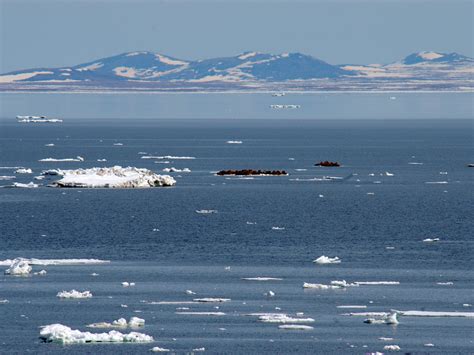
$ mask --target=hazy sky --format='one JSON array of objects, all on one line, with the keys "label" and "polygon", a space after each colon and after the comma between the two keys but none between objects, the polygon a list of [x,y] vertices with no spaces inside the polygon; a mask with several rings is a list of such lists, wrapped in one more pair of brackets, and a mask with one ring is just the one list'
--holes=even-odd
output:
[{"label": "hazy sky", "polygon": [[312,0],[193,0],[137,0],[133,1],[93,0],[0,0],[0,72],[36,67],[52,67],[72,65],[128,51],[149,50],[185,59],[200,59],[219,56],[231,56],[247,50],[275,53],[288,52],[304,52],[334,64],[351,63],[389,63],[416,51],[427,50],[457,52],[474,57],[474,0]]}]

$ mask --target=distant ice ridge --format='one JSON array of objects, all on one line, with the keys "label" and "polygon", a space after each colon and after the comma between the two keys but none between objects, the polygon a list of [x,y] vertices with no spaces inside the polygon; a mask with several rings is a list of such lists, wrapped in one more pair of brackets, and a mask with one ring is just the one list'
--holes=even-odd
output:
[{"label": "distant ice ridge", "polygon": [[13,265],[17,260],[21,260],[26,262],[30,265],[40,265],[44,266],[53,265],[75,265],[94,264],[98,264],[109,263],[109,260],[91,259],[39,259],[33,258],[29,259],[25,258],[18,258],[12,259],[0,260],[0,265],[9,266]]},{"label": "distant ice ridge", "polygon": [[75,299],[92,298],[93,294],[89,291],[82,291],[84,292],[77,291],[73,289],[74,290],[68,291],[64,291],[58,292],[57,297],[60,298],[71,299]]},{"label": "distant ice ridge", "polygon": [[87,325],[87,327],[96,328],[125,328],[129,327],[133,328],[142,327],[145,325],[145,320],[137,317],[131,317],[129,321],[127,322],[125,318],[121,318],[117,320],[115,320],[111,323],[104,322],[94,323]]},{"label": "distant ice ridge", "polygon": [[334,264],[339,263],[341,262],[340,258],[336,256],[337,257],[331,258],[323,255],[313,261],[314,263],[321,264]]},{"label": "distant ice ridge", "polygon": [[54,182],[53,186],[60,187],[98,188],[143,188],[165,186],[172,186],[176,184],[175,179],[168,175],[159,175],[147,169],[142,169],[134,167],[129,167],[123,168],[120,166],[109,167],[71,170],[58,170],[56,174],[64,176],[63,178]]},{"label": "distant ice ridge", "polygon": [[385,318],[389,316],[394,313],[398,314],[400,316],[423,317],[457,317],[474,318],[474,312],[440,311],[416,311],[412,310],[406,311],[395,311],[387,312],[352,312],[347,315],[354,316],[363,316],[374,317]]},{"label": "distant ice ridge", "polygon": [[40,159],[39,162],[83,162],[84,160],[84,158],[80,156],[75,157],[77,158],[60,158],[62,159],[53,158],[49,157],[49,158]]},{"label": "distant ice ridge", "polygon": [[146,343],[155,341],[152,336],[136,332],[131,332],[127,334],[124,334],[114,330],[107,333],[97,333],[83,332],[79,330],[74,330],[62,324],[53,324],[49,325],[43,326],[40,332],[40,338],[45,342],[55,342],[63,344],[74,344],[97,343]]}]

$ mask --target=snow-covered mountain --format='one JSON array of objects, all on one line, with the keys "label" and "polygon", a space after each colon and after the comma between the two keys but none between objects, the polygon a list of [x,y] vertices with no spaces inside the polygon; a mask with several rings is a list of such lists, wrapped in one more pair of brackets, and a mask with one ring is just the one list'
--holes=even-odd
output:
[{"label": "snow-covered mountain", "polygon": [[21,70],[0,75],[0,90],[46,87],[60,86],[67,89],[73,87],[139,88],[164,90],[171,88],[178,90],[182,88],[202,88],[211,87],[216,90],[228,89],[265,88],[283,87],[294,89],[338,90],[342,88],[353,89],[365,89],[403,88],[403,84],[410,89],[414,88],[406,83],[417,83],[416,88],[426,88],[429,82],[430,88],[455,89],[473,89],[474,59],[455,53],[421,52],[411,54],[401,60],[388,64],[352,65],[333,65],[308,55],[297,53],[270,54],[254,52],[246,52],[235,56],[192,61],[179,59],[157,53],[143,51],[125,53],[69,67]]}]

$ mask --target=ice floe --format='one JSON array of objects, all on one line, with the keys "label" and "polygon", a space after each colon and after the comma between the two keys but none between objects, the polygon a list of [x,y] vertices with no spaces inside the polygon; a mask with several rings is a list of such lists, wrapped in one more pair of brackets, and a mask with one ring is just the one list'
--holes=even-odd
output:
[{"label": "ice floe", "polygon": [[163,156],[148,156],[144,155],[140,157],[142,158],[140,159],[150,159],[167,160],[165,159],[174,160],[191,160],[196,159],[195,157],[187,156],[173,156],[169,155]]},{"label": "ice floe", "polygon": [[7,299],[0,299],[0,304],[4,304],[9,303],[9,300]]},{"label": "ice floe", "polygon": [[242,280],[251,281],[279,281],[283,280],[282,278],[268,277],[249,277],[245,278],[241,278]]},{"label": "ice floe", "polygon": [[10,176],[2,175],[4,176],[0,176],[0,181],[3,180],[9,180],[14,179],[17,177],[15,176]]},{"label": "ice floe", "polygon": [[89,291],[82,291],[84,292],[77,291],[73,289],[74,290],[68,291],[62,291],[58,292],[56,296],[59,298],[68,299],[77,299],[92,298],[92,293]]},{"label": "ice floe", "polygon": [[15,171],[16,174],[30,174],[32,173],[32,169],[28,168],[20,168]]},{"label": "ice floe", "polygon": [[121,318],[113,321],[112,323],[104,322],[94,323],[87,325],[87,327],[94,328],[128,328],[126,327],[134,328],[143,327],[145,324],[145,320],[137,317],[131,317],[129,321],[127,322],[125,318]]},{"label": "ice floe", "polygon": [[384,350],[391,351],[399,351],[402,349],[397,345],[385,345],[384,348]]},{"label": "ice floe", "polygon": [[185,293],[189,295],[194,295],[197,293],[191,290],[186,290]]},{"label": "ice floe", "polygon": [[285,227],[273,226],[272,225],[272,230],[285,230]]},{"label": "ice floe", "polygon": [[54,265],[80,265],[99,264],[110,263],[110,260],[90,259],[39,259],[33,258],[29,259],[25,258],[18,258],[12,259],[0,260],[0,265],[11,266],[15,261],[20,260],[27,262],[30,265],[39,265],[43,266]]},{"label": "ice floe", "polygon": [[422,241],[428,243],[436,242],[440,241],[440,238],[427,238]]},{"label": "ice floe", "polygon": [[314,289],[319,289],[323,290],[332,289],[341,289],[344,287],[337,285],[328,285],[324,284],[306,283],[306,281],[303,285],[303,288]]},{"label": "ice floe", "polygon": [[226,302],[231,301],[231,299],[225,298],[196,298],[192,301],[203,303],[211,303],[222,302]]},{"label": "ice floe", "polygon": [[314,329],[313,327],[305,325],[291,324],[285,324],[283,325],[278,325],[279,329],[294,330],[310,330]]},{"label": "ice floe", "polygon": [[275,292],[270,290],[268,292],[264,293],[264,296],[269,297],[273,297],[275,296]]},{"label": "ice floe", "polygon": [[435,284],[440,285],[452,285],[455,283],[451,282],[438,282]]},{"label": "ice floe", "polygon": [[123,168],[120,166],[109,167],[71,170],[62,170],[58,171],[58,175],[62,175],[63,178],[53,183],[53,186],[60,187],[98,188],[145,188],[163,186],[172,186],[176,183],[175,179],[168,175],[159,175],[147,169],[143,169],[132,167]]},{"label": "ice floe", "polygon": [[225,142],[228,144],[242,144],[243,142],[239,140],[230,140]]},{"label": "ice floe", "polygon": [[54,158],[48,157],[50,158],[44,158],[37,161],[41,162],[83,162],[84,160],[84,158],[80,156],[75,157],[77,158]]},{"label": "ice floe", "polygon": [[427,181],[429,182],[425,182],[425,184],[448,184],[448,181]]},{"label": "ice floe", "polygon": [[315,321],[313,318],[296,318],[283,313],[265,313],[261,314],[255,313],[257,314],[250,314],[252,315],[256,315],[258,316],[258,320],[265,323],[280,323],[284,324],[289,323],[311,323]]},{"label": "ice floe", "polygon": [[145,343],[154,341],[153,337],[148,335],[136,332],[131,332],[127,334],[124,334],[114,330],[107,333],[99,333],[83,332],[79,330],[74,330],[62,324],[52,324],[43,326],[40,332],[40,338],[45,342],[55,342],[63,344],[74,344],[97,343]]},{"label": "ice floe", "polygon": [[340,305],[338,306],[337,307],[337,308],[344,309],[365,309],[368,307],[365,305]]},{"label": "ice floe", "polygon": [[36,275],[43,276],[47,274],[47,271],[43,269],[44,270],[42,270],[38,272],[35,272],[32,274]]},{"label": "ice floe", "polygon": [[164,348],[162,348],[157,346],[155,347],[154,347],[150,350],[153,352],[168,352],[172,350]]},{"label": "ice floe", "polygon": [[227,314],[223,312],[197,312],[181,311],[177,311],[179,312],[175,312],[175,314],[182,315],[189,315],[206,316],[223,316]]},{"label": "ice floe", "polygon": [[207,209],[203,209],[199,210],[194,211],[199,214],[213,214],[218,212],[217,210]]},{"label": "ice floe", "polygon": [[406,311],[402,311],[396,310],[398,311],[393,311],[389,313],[387,312],[352,312],[347,315],[354,316],[363,316],[372,317],[385,318],[389,316],[394,313],[400,316],[423,317],[457,317],[474,318],[474,312],[468,312],[446,311],[418,311],[412,310]]},{"label": "ice floe", "polygon": [[192,349],[192,351],[197,352],[201,352],[205,351],[205,348],[203,347],[199,348],[196,348]]},{"label": "ice floe", "polygon": [[169,167],[171,168],[165,168],[161,171],[166,172],[183,172],[188,173],[192,171],[188,168],[179,169],[174,167]]},{"label": "ice floe", "polygon": [[134,282],[130,282],[124,281],[126,282],[122,282],[121,285],[124,287],[131,287],[135,286],[135,283]]},{"label": "ice floe", "polygon": [[26,259],[18,258],[12,261],[9,268],[3,272],[7,275],[14,275],[21,276],[28,275],[32,270],[32,268]]},{"label": "ice floe", "polygon": [[368,318],[364,320],[364,323],[373,324],[382,324],[395,325],[399,323],[397,317],[397,312],[395,311],[390,312],[392,313],[387,314],[374,318],[375,317]]},{"label": "ice floe", "polygon": [[16,182],[12,184],[13,187],[18,188],[38,188],[39,186],[40,185],[33,183],[35,182],[30,182],[26,184],[24,183],[20,183]]},{"label": "ice floe", "polygon": [[334,264],[339,263],[341,262],[340,258],[336,256],[336,257],[333,258],[329,257],[323,255],[313,261],[313,263],[320,264]]}]

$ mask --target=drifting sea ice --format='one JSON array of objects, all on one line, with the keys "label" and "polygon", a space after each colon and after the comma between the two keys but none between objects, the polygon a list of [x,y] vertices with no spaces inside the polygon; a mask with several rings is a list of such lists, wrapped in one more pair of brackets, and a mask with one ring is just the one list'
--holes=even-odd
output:
[{"label": "drifting sea ice", "polygon": [[75,157],[77,158],[64,158],[58,159],[59,158],[54,158],[48,157],[50,158],[44,158],[37,161],[42,162],[83,162],[84,160],[84,158],[80,156]]},{"label": "drifting sea ice", "polygon": [[57,296],[58,298],[71,299],[79,299],[92,298],[92,293],[89,291],[82,291],[84,292],[77,291],[73,289],[74,290],[68,291],[62,291],[58,292]]},{"label": "drifting sea ice", "polygon": [[231,301],[231,299],[225,298],[197,298],[193,299],[194,302],[209,303],[222,302],[226,302]]},{"label": "drifting sea ice", "polygon": [[313,263],[321,264],[333,264],[340,263],[341,261],[339,257],[337,257],[331,258],[323,255],[313,261]]},{"label": "drifting sea ice", "polygon": [[306,283],[306,281],[303,285],[303,288],[316,289],[326,290],[329,289],[340,289],[344,288],[342,286],[334,285],[316,284],[310,283]]},{"label": "drifting sea ice", "polygon": [[282,278],[268,277],[250,277],[246,278],[241,278],[242,280],[251,281],[279,281],[283,280]]},{"label": "drifting sea ice", "polygon": [[304,325],[290,324],[292,325],[279,325],[279,329],[294,330],[310,330],[314,329],[314,328],[310,326]]},{"label": "drifting sea ice", "polygon": [[18,188],[38,188],[39,186],[40,185],[33,183],[35,182],[30,182],[27,184],[23,183],[19,183],[15,182],[12,186]]},{"label": "drifting sea ice", "polygon": [[142,327],[145,325],[145,320],[137,317],[131,317],[129,321],[127,322],[125,318],[121,318],[117,320],[115,320],[111,323],[106,322],[94,323],[87,325],[87,327],[96,328],[125,328],[129,327],[133,328]]},{"label": "drifting sea ice", "polygon": [[20,258],[17,258],[12,261],[9,268],[4,271],[5,275],[12,275],[21,276],[28,275],[32,270],[32,268],[28,262],[28,260]]},{"label": "drifting sea ice", "polygon": [[133,282],[125,282],[127,281],[123,282],[120,284],[124,287],[131,287],[135,286],[135,283]]},{"label": "drifting sea ice", "polygon": [[161,171],[166,172],[184,172],[188,173],[192,171],[189,168],[185,168],[181,169],[173,167],[169,167],[171,168],[165,168]]},{"label": "drifting sea ice", "polygon": [[20,168],[15,171],[16,174],[30,174],[32,173],[32,169],[28,168]]},{"label": "drifting sea ice", "polygon": [[283,323],[281,324],[290,323],[311,323],[315,321],[313,318],[297,318],[286,315],[288,314],[280,313],[264,313],[262,314],[255,314],[258,316],[258,320],[265,323]]},{"label": "drifting sea ice", "polygon": [[163,348],[156,346],[158,347],[154,347],[150,350],[153,352],[168,352],[172,350],[164,348]]},{"label": "drifting sea ice", "polygon": [[427,238],[422,241],[428,243],[440,241],[440,238]]},{"label": "drifting sea ice", "polygon": [[200,210],[196,210],[195,212],[199,214],[211,214],[219,212],[216,210],[212,210],[202,209]]},{"label": "drifting sea ice", "polygon": [[239,140],[230,140],[225,143],[229,144],[242,144],[243,142]]},{"label": "drifting sea ice", "polygon": [[39,265],[43,266],[54,265],[81,265],[98,264],[109,263],[109,260],[91,259],[39,259],[33,258],[29,259],[25,258],[18,258],[11,260],[13,259],[0,260],[0,265],[10,266],[18,260],[26,261],[30,265]]},{"label": "drifting sea ice", "polygon": [[397,345],[386,345],[385,347],[384,345],[384,350],[393,351],[399,351],[402,349]]},{"label": "drifting sea ice", "polygon": [[117,331],[113,330],[107,333],[96,333],[84,332],[77,330],[72,330],[71,328],[61,324],[52,324],[50,325],[43,326],[40,332],[40,338],[45,342],[55,342],[63,344],[74,344],[97,343],[121,343],[125,342],[136,343],[145,343],[154,341],[153,337],[145,334],[135,332],[131,332],[127,334],[123,334]]}]

